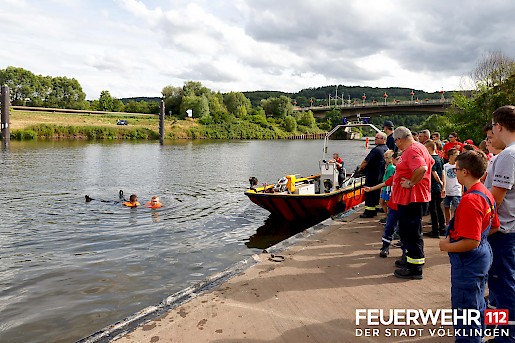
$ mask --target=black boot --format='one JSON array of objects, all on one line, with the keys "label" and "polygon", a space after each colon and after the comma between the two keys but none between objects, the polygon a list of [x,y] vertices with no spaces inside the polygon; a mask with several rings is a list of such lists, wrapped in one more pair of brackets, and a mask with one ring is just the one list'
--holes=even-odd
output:
[{"label": "black boot", "polygon": [[432,231],[430,232],[424,232],[423,235],[431,238],[440,238],[439,232],[438,231],[434,232],[436,231]]},{"label": "black boot", "polygon": [[385,242],[383,242],[383,245],[381,249],[380,248],[380,252],[379,256],[383,258],[386,258],[388,256],[389,252],[389,248],[390,244]]},{"label": "black boot", "polygon": [[406,256],[404,253],[403,254],[400,258],[395,261],[395,266],[400,267],[400,268],[405,267],[407,263]]},{"label": "black boot", "polygon": [[404,279],[421,279],[423,278],[422,273],[422,268],[420,267],[414,267],[406,265],[405,267],[395,270],[394,275],[396,277]]},{"label": "black boot", "polygon": [[374,218],[372,217],[376,216],[376,213],[378,213],[374,210],[370,210],[366,209],[363,214],[360,215],[360,218]]}]

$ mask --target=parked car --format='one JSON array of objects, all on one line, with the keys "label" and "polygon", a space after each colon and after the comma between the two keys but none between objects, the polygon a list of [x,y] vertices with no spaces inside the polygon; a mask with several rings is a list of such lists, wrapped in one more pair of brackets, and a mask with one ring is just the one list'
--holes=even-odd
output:
[{"label": "parked car", "polygon": [[118,120],[116,124],[119,125],[127,125],[129,124],[127,120]]}]

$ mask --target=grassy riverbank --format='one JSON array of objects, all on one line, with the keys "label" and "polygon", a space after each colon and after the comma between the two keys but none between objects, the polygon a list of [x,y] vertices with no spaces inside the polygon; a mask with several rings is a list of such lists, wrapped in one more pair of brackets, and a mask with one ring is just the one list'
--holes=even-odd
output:
[{"label": "grassy riverbank", "polygon": [[[39,112],[11,110],[11,138],[21,140],[41,138],[90,139],[145,139],[154,140],[159,139],[159,117],[155,115],[126,115],[122,113],[116,114],[87,114]],[[200,125],[192,120],[185,120],[175,121],[165,120],[165,133],[176,138],[188,138],[188,130]],[[116,124],[119,118],[129,121],[129,125],[125,126]]]},{"label": "grassy riverbank", "polygon": [[[17,110],[11,110],[11,139],[20,140],[27,140],[39,138],[86,139],[132,139],[155,140],[159,139],[159,117],[155,115],[138,115],[121,113],[115,114],[110,113],[102,114],[37,112]],[[269,123],[262,125],[248,121],[236,119],[228,123],[203,125],[196,119],[177,120],[166,118],[165,123],[165,139],[283,139],[295,134],[286,132],[278,125],[273,125]],[[125,126],[115,124],[119,118],[129,121],[129,125]]]}]

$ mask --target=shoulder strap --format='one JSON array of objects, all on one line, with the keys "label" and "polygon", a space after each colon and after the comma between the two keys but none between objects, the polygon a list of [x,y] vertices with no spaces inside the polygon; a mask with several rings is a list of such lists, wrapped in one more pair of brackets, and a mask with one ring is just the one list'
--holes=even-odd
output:
[{"label": "shoulder strap", "polygon": [[494,212],[496,209],[496,205],[495,200],[493,206],[488,196],[484,193],[478,190],[472,190],[468,193],[477,194],[481,196],[487,201],[489,205],[492,210],[491,216],[493,217],[494,216]]}]

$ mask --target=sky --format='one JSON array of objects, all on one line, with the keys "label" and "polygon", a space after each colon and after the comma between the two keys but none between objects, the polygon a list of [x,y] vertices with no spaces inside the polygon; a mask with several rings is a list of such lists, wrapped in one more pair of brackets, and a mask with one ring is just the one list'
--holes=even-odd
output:
[{"label": "sky", "polygon": [[382,87],[404,87],[431,92],[443,90],[470,89],[467,77],[479,61],[492,51],[498,51],[515,59],[515,2],[506,0],[387,0],[30,0],[3,0],[0,9],[0,69],[12,66],[28,70],[38,75],[61,76],[78,79],[88,100],[98,99],[104,89],[117,98],[142,96],[161,97],[161,90],[168,85],[181,87],[187,80],[197,81],[214,91],[229,92],[268,90],[296,92],[306,88],[334,85]]}]

